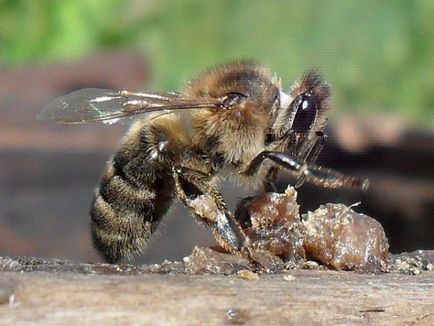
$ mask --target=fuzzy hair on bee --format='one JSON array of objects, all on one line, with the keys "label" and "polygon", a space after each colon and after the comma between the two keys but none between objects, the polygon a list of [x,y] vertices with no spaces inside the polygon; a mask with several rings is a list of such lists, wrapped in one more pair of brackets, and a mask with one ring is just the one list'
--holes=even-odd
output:
[{"label": "fuzzy hair on bee", "polygon": [[[99,121],[112,123],[122,118],[137,115],[141,117],[132,126],[116,152],[107,164],[91,206],[91,229],[94,245],[106,261],[115,263],[141,252],[174,200],[178,200],[188,207],[197,220],[211,229],[219,245],[230,252],[250,257],[249,242],[236,217],[229,210],[218,188],[219,180],[229,177],[243,184],[268,190],[273,189],[279,173],[284,171],[297,178],[297,188],[306,182],[327,188],[367,188],[367,182],[314,164],[325,143],[326,114],[329,109],[330,88],[317,71],[308,72],[299,79],[287,93],[283,91],[279,79],[275,78],[268,69],[249,61],[240,61],[211,68],[190,81],[182,91],[138,93],[103,89],[85,89],[76,91],[54,100],[39,115],[40,119],[63,123],[81,123]],[[197,198],[206,198],[207,207],[197,207]],[[157,113],[150,118],[150,112]]]}]

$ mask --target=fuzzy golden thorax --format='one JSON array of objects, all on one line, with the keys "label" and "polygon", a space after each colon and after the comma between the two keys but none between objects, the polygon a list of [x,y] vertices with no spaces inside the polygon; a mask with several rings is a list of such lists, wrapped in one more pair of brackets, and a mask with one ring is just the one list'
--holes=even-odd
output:
[{"label": "fuzzy golden thorax", "polygon": [[211,109],[192,112],[193,120],[192,125],[196,135],[193,141],[202,150],[214,156],[220,156],[227,165],[244,166],[248,163],[265,148],[265,136],[276,103],[279,96],[279,88],[276,81],[271,75],[268,70],[248,62],[243,62],[236,64],[228,65],[212,70],[192,81],[188,86],[186,92],[190,95],[216,98],[231,95],[230,100],[237,104],[228,109]]}]

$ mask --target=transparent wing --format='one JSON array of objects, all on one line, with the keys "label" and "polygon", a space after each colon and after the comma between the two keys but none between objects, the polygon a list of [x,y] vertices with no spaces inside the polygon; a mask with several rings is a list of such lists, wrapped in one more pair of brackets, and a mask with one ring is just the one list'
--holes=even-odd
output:
[{"label": "transparent wing", "polygon": [[93,88],[88,88],[72,92],[56,99],[49,103],[36,117],[40,120],[46,120],[61,123],[74,124],[99,121],[111,124],[116,122],[121,118],[149,112],[161,111],[163,113],[184,109],[215,108],[219,108],[224,107],[223,99],[207,98],[198,98],[194,99],[188,98],[181,92],[155,93],[135,93],[127,91],[117,91],[105,89]]}]

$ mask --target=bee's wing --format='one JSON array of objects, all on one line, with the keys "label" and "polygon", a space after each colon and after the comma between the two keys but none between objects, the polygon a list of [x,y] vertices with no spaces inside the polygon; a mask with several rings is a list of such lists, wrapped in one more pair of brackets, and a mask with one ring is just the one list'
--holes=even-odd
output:
[{"label": "bee's wing", "polygon": [[36,117],[40,120],[44,120],[53,121],[59,123],[74,124],[99,121],[112,124],[121,118],[149,112],[157,112],[155,111],[169,112],[184,109],[213,108],[224,107],[221,100],[209,98],[188,98],[181,92],[176,93],[172,92],[164,93],[135,93],[127,91],[117,91],[105,89],[92,88],[88,88],[72,92],[56,99],[49,103]]}]

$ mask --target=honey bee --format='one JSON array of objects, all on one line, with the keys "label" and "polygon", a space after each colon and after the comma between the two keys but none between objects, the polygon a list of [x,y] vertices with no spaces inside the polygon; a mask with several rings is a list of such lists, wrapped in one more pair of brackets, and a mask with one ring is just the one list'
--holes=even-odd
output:
[{"label": "honey bee", "polygon": [[[107,262],[114,263],[141,252],[174,200],[178,199],[191,210],[196,219],[210,228],[218,244],[230,252],[249,257],[248,241],[235,216],[231,213],[218,189],[221,178],[230,178],[252,187],[262,186],[268,191],[272,190],[280,171],[284,170],[297,178],[297,188],[306,182],[327,188],[367,188],[367,182],[314,164],[325,143],[324,129],[327,121],[326,114],[329,107],[330,88],[317,71],[308,72],[295,83],[287,94],[283,91],[279,80],[266,68],[249,61],[239,61],[211,69],[191,80],[181,92],[158,92],[140,93],[90,88],[76,91],[54,100],[40,113],[39,118],[60,123],[82,123],[100,121],[112,124],[121,118],[144,114],[144,118],[135,121],[116,153],[107,164],[91,206],[91,229],[94,245]],[[194,199],[207,195],[206,207],[193,205]]]}]

